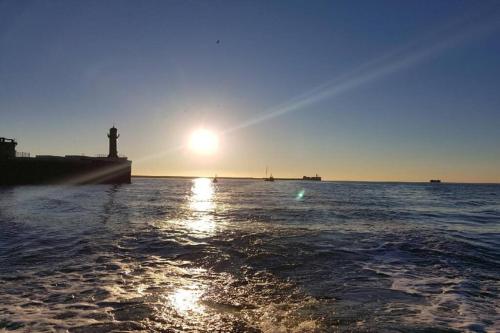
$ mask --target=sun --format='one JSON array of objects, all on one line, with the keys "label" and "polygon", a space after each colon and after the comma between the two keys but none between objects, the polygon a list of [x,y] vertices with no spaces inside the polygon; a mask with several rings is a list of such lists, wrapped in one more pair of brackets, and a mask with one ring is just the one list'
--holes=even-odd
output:
[{"label": "sun", "polygon": [[189,148],[194,152],[204,155],[210,155],[215,153],[218,149],[219,143],[219,139],[216,133],[210,130],[206,129],[198,129],[193,132],[190,137],[189,144]]}]

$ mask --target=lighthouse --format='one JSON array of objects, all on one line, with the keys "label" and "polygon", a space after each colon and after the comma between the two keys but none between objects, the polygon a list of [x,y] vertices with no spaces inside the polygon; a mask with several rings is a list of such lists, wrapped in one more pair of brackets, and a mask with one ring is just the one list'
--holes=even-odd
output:
[{"label": "lighthouse", "polygon": [[108,158],[118,158],[117,145],[117,140],[119,136],[117,133],[117,128],[114,127],[110,128],[108,136],[109,140],[109,151]]}]

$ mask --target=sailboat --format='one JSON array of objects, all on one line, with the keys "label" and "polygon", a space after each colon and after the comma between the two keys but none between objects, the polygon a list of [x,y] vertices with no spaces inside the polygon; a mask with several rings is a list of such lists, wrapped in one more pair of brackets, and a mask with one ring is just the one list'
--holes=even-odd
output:
[{"label": "sailboat", "polygon": [[217,174],[216,174],[212,181],[213,183],[217,183],[218,181]]},{"label": "sailboat", "polygon": [[273,182],[274,180],[274,176],[273,178],[272,173],[268,178],[267,176],[268,172],[268,168],[266,165],[266,178],[265,176],[264,181],[269,181]]}]

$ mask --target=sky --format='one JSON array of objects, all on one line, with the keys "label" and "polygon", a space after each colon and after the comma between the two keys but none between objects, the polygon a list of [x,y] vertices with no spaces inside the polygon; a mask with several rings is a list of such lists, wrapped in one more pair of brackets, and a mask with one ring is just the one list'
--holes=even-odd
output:
[{"label": "sky", "polygon": [[[107,131],[114,124],[120,132],[118,151],[133,160],[133,175],[222,176],[265,176],[266,165],[275,177],[300,177],[317,173],[327,180],[422,181],[436,178],[452,182],[500,182],[500,1],[292,1],[11,1],[0,1],[0,136],[18,139],[17,151],[48,155],[82,154],[91,155],[108,153]],[[219,135],[219,149],[211,155],[199,155],[188,148],[191,132],[200,128],[208,129]]]}]

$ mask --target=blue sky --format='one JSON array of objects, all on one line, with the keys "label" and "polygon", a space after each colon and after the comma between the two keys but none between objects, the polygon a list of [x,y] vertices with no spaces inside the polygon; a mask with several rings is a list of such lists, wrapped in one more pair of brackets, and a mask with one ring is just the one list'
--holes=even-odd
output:
[{"label": "blue sky", "polygon": [[[0,136],[18,138],[18,150],[39,154],[106,153],[107,147],[106,130],[115,123],[121,134],[118,150],[132,159],[134,174],[262,176],[267,164],[276,176],[291,177],[319,173],[327,179],[350,180],[394,180],[425,181],[431,178],[472,182],[500,182],[500,172],[500,3],[496,1],[151,1],[0,1]],[[198,127],[205,127],[221,133],[219,152],[211,156],[198,156],[184,148],[190,133]]]}]

